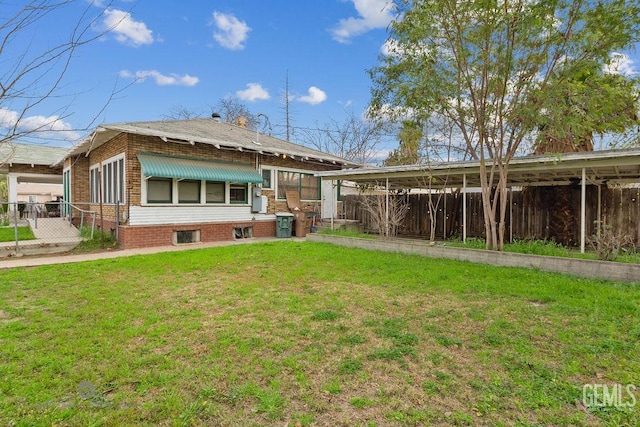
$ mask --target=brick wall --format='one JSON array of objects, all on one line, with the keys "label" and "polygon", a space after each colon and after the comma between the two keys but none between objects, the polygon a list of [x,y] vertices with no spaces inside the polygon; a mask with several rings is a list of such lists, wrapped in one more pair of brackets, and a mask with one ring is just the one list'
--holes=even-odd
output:
[{"label": "brick wall", "polygon": [[65,168],[71,166],[70,180],[71,182],[71,203],[72,203],[82,209],[88,209],[89,195],[89,160],[82,154],[65,161]]},{"label": "brick wall", "polygon": [[141,201],[141,167],[136,155],[138,152],[145,152],[177,156],[198,158],[204,160],[220,161],[238,163],[243,163],[255,167],[256,161],[256,154],[247,152],[242,152],[234,150],[224,150],[218,149],[211,145],[197,143],[193,146],[162,141],[160,138],[141,135],[128,134],[128,155],[126,159],[127,167],[127,174],[129,185],[127,189],[128,198],[130,205],[140,205]]},{"label": "brick wall", "polygon": [[[255,167],[256,163],[262,162],[262,166],[284,168],[294,170],[340,170],[340,166],[328,163],[322,164],[296,161],[291,159],[265,155],[243,151],[219,149],[211,145],[198,143],[191,145],[164,142],[159,137],[121,133],[105,144],[92,150],[87,158],[84,154],[72,159],[67,159],[65,166],[72,164],[72,200],[76,203],[89,201],[89,167],[125,152],[126,196],[126,204],[121,207],[121,212],[128,211],[130,206],[139,206],[141,202],[141,191],[142,179],[141,166],[136,156],[139,152],[145,152],[227,162],[242,163]],[[128,226],[125,221],[121,221],[119,236],[121,247],[128,248],[172,245],[174,231],[199,229],[202,242],[233,240],[233,227],[253,226],[253,237],[265,237],[276,236],[276,221],[257,221],[246,223],[218,223],[175,225],[141,226]],[[282,211],[289,211],[285,200],[277,201],[273,190],[264,190],[263,194],[268,197],[268,213],[273,214]],[[102,209],[106,232],[115,226],[115,218],[113,205],[104,204]],[[315,202],[303,202],[305,209],[312,210]],[[89,209],[99,211],[99,205],[84,205]]]},{"label": "brick wall", "polygon": [[274,237],[276,234],[276,221],[255,221],[253,222],[223,223],[210,223],[178,225],[138,226],[120,226],[119,231],[119,240],[120,246],[124,249],[173,245],[173,231],[200,230],[200,241],[206,243],[206,242],[227,241],[234,240],[233,231],[235,227],[253,227],[253,237]]}]

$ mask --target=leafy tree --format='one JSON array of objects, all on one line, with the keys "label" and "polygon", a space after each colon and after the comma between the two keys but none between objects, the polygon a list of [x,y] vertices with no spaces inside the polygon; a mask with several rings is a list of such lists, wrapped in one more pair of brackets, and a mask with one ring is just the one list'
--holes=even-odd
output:
[{"label": "leafy tree", "polygon": [[[583,151],[592,151],[594,147],[594,134],[609,135],[613,133],[624,136],[625,132],[640,124],[638,115],[640,94],[638,80],[603,70],[602,64],[595,62],[587,63],[581,68],[562,69],[550,79],[550,90],[537,96],[541,96],[542,112],[537,126],[538,130],[534,153],[561,153]],[[614,141],[609,145],[616,145]]]},{"label": "leafy tree", "polygon": [[[370,113],[374,117],[403,117],[408,111],[417,119],[424,119],[436,114],[446,118],[456,125],[470,155],[480,162],[480,177],[487,248],[501,250],[504,244],[506,211],[508,206],[507,183],[509,164],[524,142],[537,128],[545,114],[558,115],[564,107],[544,102],[574,70],[579,70],[592,63],[604,64],[612,53],[626,49],[638,40],[640,33],[640,5],[637,1],[613,0],[592,1],[580,0],[549,0],[543,1],[513,0],[404,0],[399,3],[401,19],[392,23],[387,48],[389,54],[380,58],[381,64],[369,71],[373,83]],[[589,127],[589,123],[577,123],[573,131],[579,134]],[[608,105],[617,101],[603,97],[603,102]]]},{"label": "leafy tree", "polygon": [[7,175],[0,174],[0,203],[4,201],[8,200],[8,188]]},{"label": "leafy tree", "polygon": [[[586,63],[582,69],[559,70],[558,75],[552,76],[551,85],[552,91],[544,95],[541,119],[538,125],[538,131],[535,147],[536,154],[594,151],[594,134],[609,135],[614,132],[626,139],[626,131],[639,124],[638,117],[638,101],[639,95],[637,81],[617,74],[606,72],[598,62]],[[538,200],[548,207],[550,216],[549,235],[558,243],[568,246],[577,244],[576,234],[578,213],[571,202],[575,189],[570,186],[554,186],[526,188],[525,197],[532,200]]]},{"label": "leafy tree", "polygon": [[398,135],[399,145],[397,149],[391,151],[384,162],[384,166],[403,165],[416,164],[420,162],[422,157],[420,153],[422,144],[423,134],[421,124],[415,121],[406,120],[402,122],[402,126]]}]

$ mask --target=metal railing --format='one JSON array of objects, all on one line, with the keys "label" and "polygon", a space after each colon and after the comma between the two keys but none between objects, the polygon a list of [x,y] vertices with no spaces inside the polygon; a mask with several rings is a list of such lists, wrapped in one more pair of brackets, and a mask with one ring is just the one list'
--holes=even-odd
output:
[{"label": "metal railing", "polygon": [[36,253],[34,248],[39,247],[44,249],[72,247],[84,239],[81,235],[81,230],[87,226],[90,230],[90,236],[84,235],[93,240],[96,226],[97,212],[85,209],[66,201],[51,201],[43,203],[29,202],[8,203],[0,204],[0,258],[13,255],[9,250],[13,246],[13,253]]},{"label": "metal railing", "polygon": [[91,239],[93,239],[96,220],[96,212],[94,211],[82,209],[69,202],[62,201],[58,202],[32,203],[27,203],[26,210],[26,218],[34,220],[34,228],[38,229],[38,218],[64,218],[69,222],[69,226],[73,227],[74,212],[78,212],[80,219],[78,228],[82,229],[84,226],[86,216],[91,218]]}]

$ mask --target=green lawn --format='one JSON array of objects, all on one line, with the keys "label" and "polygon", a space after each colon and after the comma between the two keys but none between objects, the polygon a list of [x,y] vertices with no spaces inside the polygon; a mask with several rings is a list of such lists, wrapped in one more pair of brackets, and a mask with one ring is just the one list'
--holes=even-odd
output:
[{"label": "green lawn", "polygon": [[[0,227],[0,242],[10,242],[15,241],[15,231],[13,226],[9,227]],[[18,226],[18,240],[31,240],[36,239],[30,227],[26,226]]]},{"label": "green lawn", "polygon": [[[585,253],[581,253],[579,248],[568,248],[552,241],[538,240],[528,240],[517,240],[512,243],[506,243],[504,247],[504,252],[509,252],[567,258],[569,257],[573,258],[597,260],[599,259],[598,255],[593,247],[588,246]],[[634,248],[622,248],[618,254],[611,257],[610,261],[629,263],[640,263],[640,253]],[[465,243],[459,240],[452,240],[445,242],[445,245],[475,249],[486,249],[485,239],[471,238]]]},{"label": "green lawn", "polygon": [[581,279],[523,269],[503,268],[338,247],[326,244],[286,240],[44,267],[3,270],[0,275],[0,425],[222,425],[233,426],[262,425],[489,425],[493,426],[636,425],[640,423],[639,406],[587,408],[583,405],[583,384],[640,385],[640,288],[636,285]]}]

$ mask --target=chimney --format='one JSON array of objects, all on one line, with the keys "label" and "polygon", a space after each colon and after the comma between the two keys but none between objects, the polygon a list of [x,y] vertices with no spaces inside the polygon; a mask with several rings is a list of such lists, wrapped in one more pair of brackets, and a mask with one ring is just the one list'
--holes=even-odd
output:
[{"label": "chimney", "polygon": [[236,123],[239,127],[247,129],[247,117],[243,115],[241,115],[236,119]]}]

